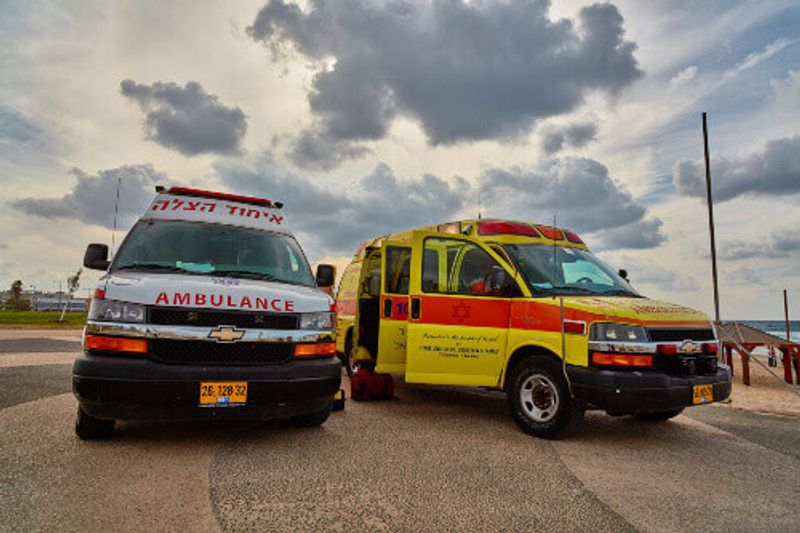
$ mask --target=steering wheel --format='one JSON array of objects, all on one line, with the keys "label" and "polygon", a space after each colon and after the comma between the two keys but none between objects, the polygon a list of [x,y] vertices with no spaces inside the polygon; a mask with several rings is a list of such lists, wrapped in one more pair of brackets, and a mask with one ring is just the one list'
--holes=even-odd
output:
[{"label": "steering wheel", "polygon": [[576,283],[583,284],[594,283],[593,279],[589,278],[591,277],[582,277],[576,280]]}]

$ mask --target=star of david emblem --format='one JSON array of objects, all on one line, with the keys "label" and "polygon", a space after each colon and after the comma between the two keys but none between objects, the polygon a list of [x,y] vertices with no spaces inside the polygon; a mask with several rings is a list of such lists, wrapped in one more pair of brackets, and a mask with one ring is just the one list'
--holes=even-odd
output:
[{"label": "star of david emblem", "polygon": [[457,319],[458,321],[463,323],[466,319],[471,317],[470,314],[471,307],[462,302],[458,304],[453,306],[452,318]]}]

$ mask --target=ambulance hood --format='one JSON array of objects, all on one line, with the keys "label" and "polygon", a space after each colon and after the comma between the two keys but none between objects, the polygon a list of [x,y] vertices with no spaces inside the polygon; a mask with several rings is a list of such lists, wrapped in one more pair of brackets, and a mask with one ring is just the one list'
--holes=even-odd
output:
[{"label": "ambulance hood", "polygon": [[257,311],[278,313],[330,311],[332,299],[317,288],[276,282],[225,277],[144,272],[116,272],[101,279],[98,288],[105,290],[105,298],[110,299],[157,306],[202,308],[243,311]]},{"label": "ambulance hood", "polygon": [[677,304],[644,298],[618,297],[565,297],[565,306],[577,310],[579,314],[595,315],[588,321],[607,321],[612,322],[635,323],[646,325],[678,325],[682,324],[707,327],[711,321],[706,314]]}]

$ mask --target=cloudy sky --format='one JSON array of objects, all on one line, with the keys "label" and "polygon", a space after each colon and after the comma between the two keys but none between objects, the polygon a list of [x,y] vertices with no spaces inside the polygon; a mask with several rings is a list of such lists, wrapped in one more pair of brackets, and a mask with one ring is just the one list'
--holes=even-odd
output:
[{"label": "cloudy sky", "polygon": [[723,319],[768,319],[782,316],[781,288],[790,288],[791,315],[800,317],[800,5],[787,1],[616,1],[604,4],[529,0],[272,0],[217,2],[11,1],[0,14],[0,286],[17,279],[50,291],[78,267],[88,242],[111,242],[116,184],[122,182],[117,242],[147,205],[155,184],[183,184],[281,199],[310,259],[344,263],[362,240],[382,233],[479,214],[544,222],[553,221],[576,231],[608,262],[627,269],[642,293],[711,311],[712,304],[700,113],[709,113]]}]

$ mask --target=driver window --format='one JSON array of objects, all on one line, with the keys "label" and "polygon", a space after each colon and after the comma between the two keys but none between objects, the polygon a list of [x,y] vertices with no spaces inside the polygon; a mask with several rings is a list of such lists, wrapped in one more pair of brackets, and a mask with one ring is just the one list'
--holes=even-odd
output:
[{"label": "driver window", "polygon": [[[475,244],[467,241],[448,239],[430,238],[425,240],[423,259],[423,270],[429,278],[428,283],[423,283],[423,292],[432,293],[471,295],[490,295],[487,285],[488,278],[493,266],[500,266],[485,251]],[[439,257],[442,251],[446,251],[447,269],[439,268],[431,263]]]}]

